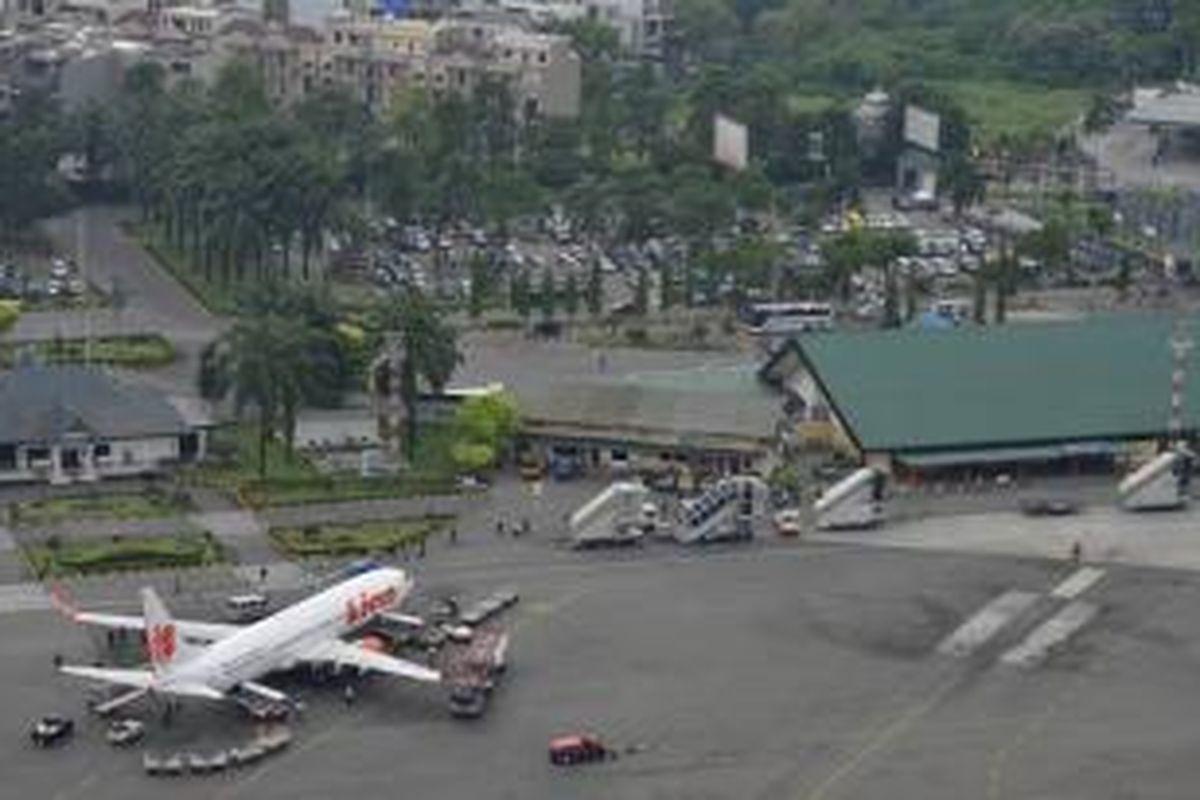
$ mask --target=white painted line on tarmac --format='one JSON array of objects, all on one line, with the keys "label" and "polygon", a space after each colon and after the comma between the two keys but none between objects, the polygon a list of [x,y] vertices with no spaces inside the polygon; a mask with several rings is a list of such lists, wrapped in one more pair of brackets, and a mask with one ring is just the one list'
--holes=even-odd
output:
[{"label": "white painted line on tarmac", "polygon": [[1031,631],[1022,642],[1004,653],[1000,659],[1003,663],[1026,668],[1035,666],[1047,657],[1053,648],[1062,644],[1091,621],[1098,611],[1098,607],[1084,601],[1072,601],[1056,614]]},{"label": "white painted line on tarmac", "polygon": [[25,611],[47,610],[53,607],[49,596],[40,583],[22,583],[18,584],[0,585],[0,614],[14,613]]},{"label": "white painted line on tarmac", "polygon": [[1032,607],[1039,597],[1038,593],[1011,590],[995,598],[941,642],[937,649],[941,654],[959,657],[967,656],[986,643],[1008,624]]},{"label": "white painted line on tarmac", "polygon": [[1081,567],[1064,580],[1050,592],[1051,596],[1059,599],[1074,600],[1094,585],[1106,574],[1106,570],[1095,567]]}]

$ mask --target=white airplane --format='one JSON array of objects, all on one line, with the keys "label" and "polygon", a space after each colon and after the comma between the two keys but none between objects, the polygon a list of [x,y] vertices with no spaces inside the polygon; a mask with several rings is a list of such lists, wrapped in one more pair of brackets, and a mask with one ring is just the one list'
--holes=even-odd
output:
[{"label": "white airplane", "polygon": [[221,700],[240,690],[277,702],[289,702],[288,695],[256,681],[265,674],[305,663],[351,666],[428,682],[440,682],[440,673],[419,664],[390,656],[364,644],[342,639],[378,616],[417,625],[421,620],[392,612],[408,596],[413,583],[401,569],[378,567],[348,579],[250,625],[174,620],[153,588],[142,588],[143,617],[79,611],[55,595],[58,607],[77,623],[144,631],[150,669],[113,668],[75,665],[60,666],[61,673],[132,688],[95,708],[102,715],[148,694]]}]

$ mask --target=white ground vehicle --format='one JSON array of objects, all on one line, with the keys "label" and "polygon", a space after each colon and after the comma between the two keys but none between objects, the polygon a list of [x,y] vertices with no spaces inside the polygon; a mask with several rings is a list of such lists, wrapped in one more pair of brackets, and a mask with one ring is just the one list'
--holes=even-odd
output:
[{"label": "white ground vehicle", "polygon": [[883,495],[886,480],[884,474],[875,468],[863,467],[843,479],[823,493],[814,505],[818,529],[865,528],[880,524],[884,520]]},{"label": "white ground vehicle", "polygon": [[1123,479],[1118,488],[1122,506],[1130,510],[1165,510],[1181,508],[1187,503],[1192,454],[1181,447],[1161,453]]},{"label": "white ground vehicle", "polygon": [[649,490],[640,483],[629,481],[618,481],[609,486],[576,511],[569,520],[569,533],[574,547],[579,548],[633,544],[640,542],[645,534],[645,508],[649,499]]}]

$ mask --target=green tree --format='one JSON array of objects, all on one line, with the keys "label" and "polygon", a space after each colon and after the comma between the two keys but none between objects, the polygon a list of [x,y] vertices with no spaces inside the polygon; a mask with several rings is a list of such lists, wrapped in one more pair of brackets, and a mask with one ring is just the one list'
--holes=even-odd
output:
[{"label": "green tree", "polygon": [[387,347],[392,353],[389,363],[398,361],[398,374],[392,374],[395,368],[389,365],[381,376],[382,384],[377,390],[387,393],[392,390],[392,380],[398,380],[399,394],[405,409],[405,447],[409,460],[414,456],[418,432],[418,401],[422,381],[437,395],[442,392],[462,360],[455,329],[445,321],[440,311],[419,291],[411,290],[400,293],[376,311],[376,325]]},{"label": "green tree", "polygon": [[475,320],[482,315],[490,290],[490,277],[486,260],[482,255],[476,254],[469,258],[469,281],[468,308],[470,317]]},{"label": "green tree", "polygon": [[260,478],[266,478],[268,445],[271,438],[280,434],[291,451],[297,414],[310,387],[319,377],[307,358],[313,337],[320,335],[299,319],[291,319],[273,314],[239,319],[225,335],[207,346],[202,353],[198,376],[198,386],[202,395],[212,401],[223,400],[232,390],[235,409],[239,416],[248,408],[254,407],[258,431]]},{"label": "green tree", "polygon": [[662,264],[660,268],[659,301],[660,308],[665,311],[671,309],[676,303],[676,277],[669,261]]},{"label": "green tree", "polygon": [[633,302],[633,307],[636,314],[640,316],[644,316],[648,313],[649,299],[649,277],[648,270],[643,269],[638,271],[635,287]]},{"label": "green tree", "polygon": [[509,307],[524,319],[528,318],[531,312],[530,286],[528,273],[522,269],[512,273],[509,283]]},{"label": "green tree", "polygon": [[499,455],[508,449],[519,430],[520,418],[518,406],[514,397],[504,391],[467,398],[457,409],[455,419],[455,441],[452,447],[452,457],[462,470],[476,472],[493,465]]},{"label": "green tree", "polygon": [[538,295],[539,307],[543,320],[549,320],[554,317],[556,305],[556,295],[554,279],[550,270],[548,267],[543,270]]},{"label": "green tree", "polygon": [[591,269],[586,290],[586,302],[589,312],[594,318],[603,313],[604,299],[603,279],[598,263],[593,263]]},{"label": "green tree", "polygon": [[579,295],[579,289],[576,274],[572,271],[567,277],[564,288],[563,297],[563,301],[564,309],[569,318],[573,320],[578,313],[580,300]]}]

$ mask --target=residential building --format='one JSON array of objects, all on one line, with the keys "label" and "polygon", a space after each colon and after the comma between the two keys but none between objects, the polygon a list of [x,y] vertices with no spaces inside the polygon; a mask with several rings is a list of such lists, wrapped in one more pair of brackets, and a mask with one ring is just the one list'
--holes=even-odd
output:
[{"label": "residential building", "polygon": [[76,365],[45,365],[25,364],[0,375],[0,483],[44,481],[54,484],[95,481],[103,478],[153,473],[175,464],[199,460],[205,453],[208,420],[181,402],[174,401],[152,389],[119,378],[100,368]]},{"label": "residential building", "polygon": [[215,39],[214,59],[244,58],[262,70],[269,93],[277,102],[292,103],[325,86],[340,86],[374,110],[385,113],[402,90],[421,89],[435,93],[454,92],[469,93],[486,77],[500,78],[512,88],[518,109],[527,116],[572,117],[579,115],[581,64],[567,37],[522,30],[511,25],[475,20],[445,20],[437,22],[418,20],[364,19],[349,16],[331,19],[324,33],[298,26],[283,27],[242,19],[223,27]]}]

